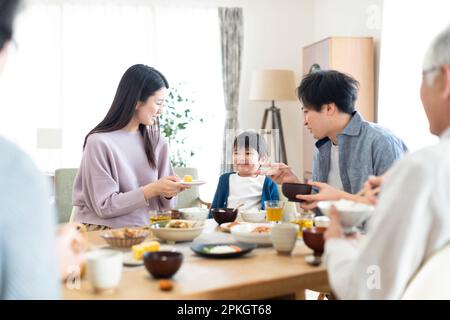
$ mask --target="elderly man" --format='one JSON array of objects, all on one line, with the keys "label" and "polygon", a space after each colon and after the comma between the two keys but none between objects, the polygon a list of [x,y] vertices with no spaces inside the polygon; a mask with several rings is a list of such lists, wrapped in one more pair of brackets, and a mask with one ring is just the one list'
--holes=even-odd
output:
[{"label": "elderly man", "polygon": [[360,242],[345,238],[340,225],[338,213],[334,210],[331,215],[331,224],[325,235],[326,241],[324,258],[327,267],[330,284],[337,297],[341,299],[400,299],[409,281],[424,261],[450,241],[450,62],[450,26],[433,41],[424,61],[421,91],[421,98],[429,123],[431,133],[440,137],[440,141],[437,145],[429,147],[408,156],[396,163],[385,177],[382,190],[376,207],[376,211],[368,226],[368,234]]}]

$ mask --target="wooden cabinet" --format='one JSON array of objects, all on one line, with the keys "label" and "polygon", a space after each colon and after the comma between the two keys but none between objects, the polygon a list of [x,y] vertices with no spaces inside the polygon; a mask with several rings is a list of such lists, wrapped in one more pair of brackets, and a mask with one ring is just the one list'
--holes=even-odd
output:
[{"label": "wooden cabinet", "polygon": [[[369,37],[331,37],[312,44],[303,48],[303,75],[308,74],[312,66],[316,64],[323,70],[335,70],[346,73],[350,75],[360,82],[360,86],[356,103],[356,108],[363,116],[367,121],[374,121],[375,116],[374,103],[374,48],[373,39]],[[314,147],[315,140],[307,130],[303,127],[303,175],[304,179],[310,179],[312,176],[312,162],[315,145]]]}]

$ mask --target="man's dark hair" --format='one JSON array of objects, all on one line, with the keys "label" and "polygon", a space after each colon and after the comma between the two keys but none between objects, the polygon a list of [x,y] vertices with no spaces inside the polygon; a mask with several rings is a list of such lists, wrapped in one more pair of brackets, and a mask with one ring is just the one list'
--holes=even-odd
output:
[{"label": "man's dark hair", "polygon": [[334,70],[326,70],[322,71],[319,71],[306,75],[302,80],[297,90],[298,97],[305,108],[320,112],[322,105],[332,103],[334,103],[340,111],[350,114],[354,111],[357,97],[359,82],[350,76]]},{"label": "man's dark hair", "polygon": [[5,43],[11,40],[13,32],[13,26],[14,20],[20,1],[18,0],[0,0],[0,49],[3,49]]},{"label": "man's dark hair", "polygon": [[235,139],[233,145],[233,150],[236,151],[244,147],[246,152],[252,149],[258,152],[260,158],[268,156],[268,152],[267,145],[264,139],[258,133],[251,131],[245,131],[238,135]]}]

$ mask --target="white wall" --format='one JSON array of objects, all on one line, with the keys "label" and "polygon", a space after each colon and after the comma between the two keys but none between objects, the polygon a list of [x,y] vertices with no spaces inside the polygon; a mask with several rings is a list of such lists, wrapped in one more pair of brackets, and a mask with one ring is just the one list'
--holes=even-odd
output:
[{"label": "white wall", "polygon": [[[272,68],[289,69],[294,70],[299,84],[302,74],[302,47],[330,36],[370,36],[374,38],[376,50],[376,73],[375,78],[377,82],[378,76],[379,47],[381,30],[381,17],[383,0],[261,0],[249,0],[247,1],[233,1],[244,8],[245,29],[244,34],[244,57],[241,84],[239,118],[241,127],[256,128],[260,126],[264,109],[269,103],[248,101],[251,72],[256,69]],[[302,161],[302,134],[303,116],[298,102],[278,102],[277,104],[281,109],[289,165],[298,173],[303,172]]]}]

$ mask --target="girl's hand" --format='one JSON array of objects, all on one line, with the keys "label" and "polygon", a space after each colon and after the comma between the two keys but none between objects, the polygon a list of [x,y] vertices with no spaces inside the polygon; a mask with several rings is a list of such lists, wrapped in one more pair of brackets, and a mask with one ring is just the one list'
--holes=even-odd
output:
[{"label": "girl's hand", "polygon": [[77,224],[67,224],[59,227],[57,234],[57,254],[59,266],[60,277],[64,280],[78,268],[81,272],[84,259],[84,253],[87,248],[87,242],[82,233],[77,230]]}]

